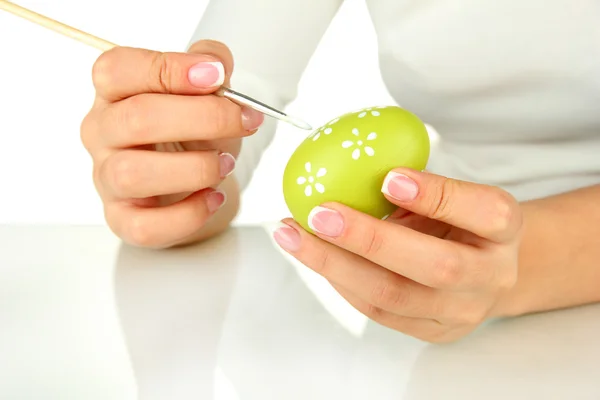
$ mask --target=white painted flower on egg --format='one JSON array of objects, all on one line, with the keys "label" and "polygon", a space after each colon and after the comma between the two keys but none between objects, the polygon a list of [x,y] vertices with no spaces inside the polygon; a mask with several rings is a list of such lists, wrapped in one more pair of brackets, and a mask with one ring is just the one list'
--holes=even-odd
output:
[{"label": "white painted flower on egg", "polygon": [[310,162],[306,162],[305,165],[306,176],[299,176],[295,182],[299,185],[306,185],[304,191],[305,196],[311,196],[313,193],[313,185],[315,190],[321,194],[325,192],[325,186],[319,182],[317,182],[318,178],[325,176],[327,172],[326,168],[319,168],[314,177],[312,174],[312,166]]},{"label": "white painted flower on egg", "polygon": [[356,141],[346,140],[342,142],[342,147],[346,149],[353,148],[351,155],[354,160],[358,160],[361,155],[361,149],[368,156],[374,156],[375,151],[367,142],[373,141],[377,138],[377,134],[374,131],[368,134],[365,140],[360,139],[360,132],[357,128],[353,128],[351,133],[357,137]]}]

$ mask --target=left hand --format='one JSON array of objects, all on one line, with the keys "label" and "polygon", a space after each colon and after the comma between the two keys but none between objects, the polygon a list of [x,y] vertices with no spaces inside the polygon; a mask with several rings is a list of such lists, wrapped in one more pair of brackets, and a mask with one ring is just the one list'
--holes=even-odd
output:
[{"label": "left hand", "polygon": [[284,220],[285,225],[274,233],[275,240],[291,255],[327,279],[340,294],[359,311],[378,323],[426,341],[439,343],[454,341],[468,334],[493,313],[500,298],[517,283],[518,256],[522,227],[522,216],[519,204],[511,195],[499,188],[456,180],[424,172],[398,168],[388,174],[382,189],[388,200],[400,208],[386,220],[382,221],[338,203],[326,203],[312,211],[310,225],[317,235],[311,235],[291,219]]}]

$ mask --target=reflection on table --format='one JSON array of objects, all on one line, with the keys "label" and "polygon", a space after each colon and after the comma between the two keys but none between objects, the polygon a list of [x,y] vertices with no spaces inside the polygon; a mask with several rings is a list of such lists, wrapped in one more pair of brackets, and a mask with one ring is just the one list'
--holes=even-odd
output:
[{"label": "reflection on table", "polygon": [[[172,254],[160,254],[124,247],[119,258],[116,278],[121,318],[144,399],[166,398],[169,393],[160,394],[160,387],[181,388],[185,394],[194,387],[201,398],[220,397],[225,392],[238,399],[448,399],[531,399],[600,398],[597,362],[600,357],[600,347],[594,345],[594,337],[600,337],[600,306],[594,306],[489,323],[463,341],[448,345],[430,345],[372,323],[358,335],[346,328],[310,287],[310,281],[303,279],[296,267],[275,248],[266,231],[260,228],[239,229],[194,249],[177,250],[176,264]],[[162,350],[163,360],[154,360],[157,371],[149,369],[148,356],[157,357],[157,348]],[[166,334],[171,327],[181,327],[177,334]],[[164,317],[159,320],[151,315],[158,310]],[[168,375],[172,384],[164,382]]]},{"label": "reflection on table", "polygon": [[281,253],[263,227],[236,228],[200,245],[164,251],[145,250],[122,245],[103,227],[0,227],[0,370],[0,398],[13,399],[244,399],[478,399],[600,399],[599,369],[600,305],[490,322],[462,341],[447,345],[430,345],[367,321],[340,298],[323,280]]}]

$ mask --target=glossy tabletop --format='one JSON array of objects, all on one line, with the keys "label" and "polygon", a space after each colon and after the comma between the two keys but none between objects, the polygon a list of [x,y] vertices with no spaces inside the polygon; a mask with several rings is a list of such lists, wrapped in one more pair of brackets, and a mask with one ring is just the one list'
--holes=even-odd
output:
[{"label": "glossy tabletop", "polygon": [[239,227],[200,245],[157,252],[125,246],[104,227],[4,227],[0,227],[0,400],[36,399],[57,400],[259,399],[400,399],[404,400],[445,399],[600,399],[600,304],[585,307],[490,322],[464,340],[448,345],[431,345],[367,321],[336,294],[324,280],[283,254],[272,242],[268,227]]}]

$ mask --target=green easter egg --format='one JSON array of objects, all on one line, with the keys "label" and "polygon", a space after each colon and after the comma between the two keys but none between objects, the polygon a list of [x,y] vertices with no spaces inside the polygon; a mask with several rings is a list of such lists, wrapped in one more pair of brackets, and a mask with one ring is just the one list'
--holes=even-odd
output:
[{"label": "green easter egg", "polygon": [[337,202],[380,219],[385,218],[397,208],[388,201],[380,191],[385,177],[390,170],[399,167],[405,167],[417,170],[424,170],[428,162],[430,151],[430,141],[425,125],[413,114],[399,107],[388,106],[369,108],[346,114],[329,122],[309,135],[298,147],[289,159],[284,172],[283,183],[284,199],[294,219],[307,231],[313,233],[308,223],[309,214],[313,208],[326,202]]}]

